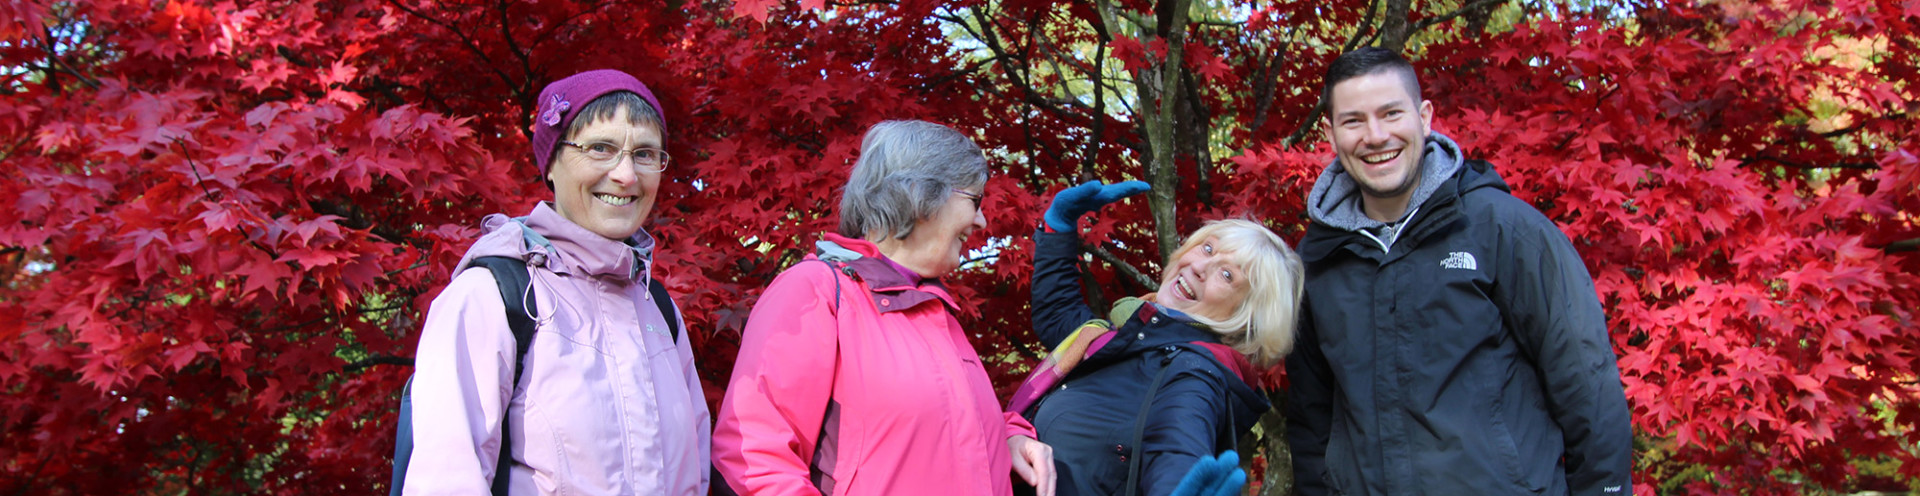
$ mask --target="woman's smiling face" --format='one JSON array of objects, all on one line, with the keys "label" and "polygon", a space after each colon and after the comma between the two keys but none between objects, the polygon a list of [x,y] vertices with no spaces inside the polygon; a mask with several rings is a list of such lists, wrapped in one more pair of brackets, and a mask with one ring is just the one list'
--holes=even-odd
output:
[{"label": "woman's smiling face", "polygon": [[1163,279],[1157,297],[1159,303],[1173,309],[1222,322],[1231,317],[1248,296],[1250,287],[1243,270],[1232,259],[1216,249],[1216,238],[1210,237],[1177,258],[1163,275]]},{"label": "woman's smiling face", "polygon": [[[626,153],[619,154],[611,164],[591,160],[579,148],[562,145],[562,151],[548,175],[554,189],[556,210],[565,218],[590,231],[610,239],[628,239],[639,231],[650,213],[663,172],[647,172],[637,167]],[[654,124],[636,124],[626,119],[627,109],[620,109],[614,118],[593,122],[565,140],[587,146],[606,145],[625,151],[641,147],[665,148],[660,131]]]},{"label": "woman's smiling face", "polygon": [[[975,198],[980,197],[982,191],[953,190],[941,207],[930,216],[917,222],[908,237],[898,243],[899,247],[889,254],[890,258],[925,277],[942,277],[959,267],[966,243],[972,232],[985,227],[986,222],[983,211]],[[882,242],[882,252],[888,251],[890,243]],[[984,185],[972,189],[984,190]]]}]

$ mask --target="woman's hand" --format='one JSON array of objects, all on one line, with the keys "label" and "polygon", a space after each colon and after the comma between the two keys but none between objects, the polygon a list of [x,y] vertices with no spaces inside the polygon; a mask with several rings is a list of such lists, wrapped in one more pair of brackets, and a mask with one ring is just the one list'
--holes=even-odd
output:
[{"label": "woman's hand", "polygon": [[1150,190],[1150,185],[1142,181],[1127,181],[1104,186],[1100,181],[1091,181],[1063,190],[1056,194],[1044,216],[1044,221],[1053,232],[1073,232],[1077,227],[1077,221],[1080,216],[1114,202]]},{"label": "woman's hand", "polygon": [[1035,487],[1037,496],[1054,496],[1057,478],[1051,447],[1029,436],[1014,436],[1007,439],[1012,456],[1013,467],[1016,473],[1029,484]]}]

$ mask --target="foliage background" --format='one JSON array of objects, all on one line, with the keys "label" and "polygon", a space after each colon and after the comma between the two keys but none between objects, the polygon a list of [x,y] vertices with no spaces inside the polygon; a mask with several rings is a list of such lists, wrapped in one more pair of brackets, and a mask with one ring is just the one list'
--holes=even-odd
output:
[{"label": "foliage background", "polygon": [[[1920,476],[1915,325],[1920,173],[1915,0],[1505,1],[968,0],[595,2],[562,0],[90,1],[19,0],[0,9],[0,387],[0,492],[23,494],[337,494],[381,490],[388,476],[393,416],[420,317],[487,212],[522,213],[547,194],[533,178],[525,134],[539,87],[578,70],[615,67],[635,73],[662,97],[675,163],[649,229],[662,238],[665,279],[684,309],[711,401],[720,398],[744,319],[760,289],[837,221],[831,210],[866,125],[889,118],[931,119],[973,133],[994,159],[982,256],[957,276],[968,326],[997,383],[1010,386],[1038,354],[1026,329],[1028,237],[1050,193],[1082,179],[1154,181],[1154,197],[1109,208],[1087,224],[1096,299],[1148,291],[1160,252],[1204,219],[1251,215],[1295,241],[1306,223],[1298,205],[1329,156],[1314,126],[1323,65],[1347,48],[1369,44],[1401,49],[1419,66],[1441,130],[1496,164],[1518,195],[1557,220],[1583,253],[1607,307],[1638,434],[1637,493],[1766,494],[1909,490]],[[1282,440],[1262,436],[1261,491],[1282,495],[1290,485]]]}]

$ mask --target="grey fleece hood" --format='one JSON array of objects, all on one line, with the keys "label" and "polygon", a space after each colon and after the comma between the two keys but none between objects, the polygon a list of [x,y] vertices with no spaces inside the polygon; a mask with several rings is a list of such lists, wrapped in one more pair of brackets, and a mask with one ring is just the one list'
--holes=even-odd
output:
[{"label": "grey fleece hood", "polygon": [[[1346,171],[1336,156],[1315,182],[1308,199],[1307,210],[1312,220],[1330,227],[1348,231],[1356,231],[1377,229],[1386,225],[1367,216],[1364,211],[1361,192],[1357,183]],[[1430,133],[1426,141],[1419,173],[1419,181],[1408,203],[1408,211],[1403,214],[1402,220],[1416,213],[1417,209],[1450,177],[1462,167],[1464,157],[1459,145],[1448,137],[1436,131]]]}]

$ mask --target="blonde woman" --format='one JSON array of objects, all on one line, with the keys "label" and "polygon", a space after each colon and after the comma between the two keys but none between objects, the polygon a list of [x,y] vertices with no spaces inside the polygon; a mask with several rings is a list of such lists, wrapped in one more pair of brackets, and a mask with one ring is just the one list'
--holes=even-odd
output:
[{"label": "blonde woman", "polygon": [[1081,214],[1147,189],[1146,183],[1133,181],[1108,185],[1091,182],[1058,193],[1046,215],[1046,228],[1037,234],[1032,280],[1034,333],[1054,352],[1040,373],[1059,372],[1060,384],[1037,388],[1033,378],[1017,392],[1010,409],[1027,413],[1043,442],[1053,447],[1060,495],[1114,494],[1172,495],[1190,469],[1217,462],[1209,456],[1229,449],[1270,405],[1252,384],[1254,366],[1272,366],[1291,349],[1303,277],[1299,258],[1281,239],[1260,225],[1246,220],[1214,220],[1191,235],[1166,263],[1157,293],[1122,299],[1101,319],[1081,300],[1081,273],[1076,263],[1082,248],[1074,224]]}]

